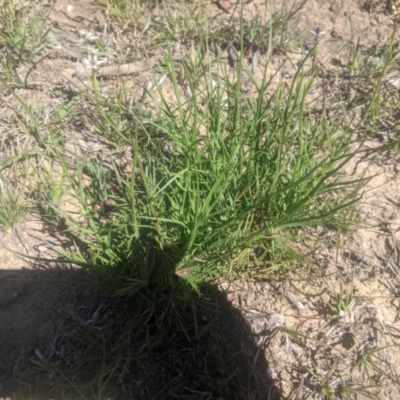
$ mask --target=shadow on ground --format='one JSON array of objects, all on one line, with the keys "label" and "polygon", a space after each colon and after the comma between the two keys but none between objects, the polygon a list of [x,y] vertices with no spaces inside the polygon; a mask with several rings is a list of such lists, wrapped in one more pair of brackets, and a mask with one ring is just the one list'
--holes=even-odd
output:
[{"label": "shadow on ground", "polygon": [[94,278],[87,271],[57,268],[39,269],[29,270],[0,270],[0,397],[9,397],[21,399],[79,399],[277,399],[281,397],[268,373],[268,366],[262,350],[257,348],[250,326],[238,310],[232,307],[224,295],[211,285],[204,285],[201,289],[202,297],[200,301],[183,306],[187,311],[180,320],[168,320],[169,316],[161,311],[154,313],[139,324],[131,323],[140,307],[136,305],[149,299],[129,298],[110,298],[98,293],[77,291],[72,282],[89,283]]}]

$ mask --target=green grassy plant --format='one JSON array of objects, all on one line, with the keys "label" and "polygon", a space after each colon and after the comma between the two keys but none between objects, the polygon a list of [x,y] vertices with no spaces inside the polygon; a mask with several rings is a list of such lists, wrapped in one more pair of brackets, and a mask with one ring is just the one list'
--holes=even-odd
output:
[{"label": "green grassy plant", "polygon": [[102,0],[101,4],[102,3],[107,9],[119,22],[123,24],[128,23],[133,21],[137,18],[144,7],[149,6],[156,3],[156,1],[150,0],[132,0],[134,1],[126,0]]},{"label": "green grassy plant", "polygon": [[[197,0],[189,3],[178,0],[170,0],[161,2],[153,1],[137,1],[131,2],[110,0],[106,0],[102,3],[120,23],[131,24],[135,20],[135,42],[140,43],[140,49],[136,48],[129,56],[133,57],[145,47],[147,53],[153,49],[172,51],[179,44],[183,51],[182,56],[190,56],[190,48],[196,47],[200,49],[201,57],[210,56],[206,49],[208,47],[216,51],[225,50],[230,43],[238,48],[242,35],[244,44],[244,53],[250,58],[255,51],[261,54],[267,53],[269,44],[274,53],[285,54],[296,46],[301,46],[298,37],[294,30],[288,27],[288,20],[301,10],[305,3],[304,1],[293,8],[286,7],[270,16],[266,15],[257,15],[242,17],[234,15],[226,19],[222,19],[210,13],[211,4],[206,5],[203,1]],[[154,10],[150,16],[145,12],[150,9]]]},{"label": "green grassy plant", "polygon": [[6,231],[11,232],[21,222],[26,206],[21,193],[16,187],[12,187],[5,185],[3,181],[0,181],[0,226],[6,230]]},{"label": "green grassy plant", "polygon": [[[392,380],[397,384],[399,383],[395,373],[393,372],[391,367],[387,360],[384,359],[381,355],[385,349],[394,347],[398,347],[398,345],[390,345],[381,347],[371,346],[370,343],[366,343],[358,349],[357,365],[368,377],[369,380],[374,381],[378,381],[380,377],[384,376],[390,380]],[[388,369],[389,373],[386,372]]]},{"label": "green grassy plant", "polygon": [[[176,106],[172,106],[163,99],[155,117],[141,121],[134,110],[121,111],[116,104],[106,104],[98,97],[98,133],[121,148],[128,146],[131,152],[131,164],[127,171],[121,171],[111,158],[109,170],[100,162],[77,165],[76,178],[71,184],[76,190],[75,195],[80,204],[81,214],[87,221],[86,225],[70,220],[78,236],[86,235],[90,252],[74,260],[82,265],[95,266],[98,271],[116,279],[126,288],[119,287],[120,292],[136,292],[137,286],[125,282],[127,277],[134,278],[137,285],[148,285],[150,281],[169,280],[173,270],[187,270],[193,275],[213,278],[239,268],[235,261],[243,249],[274,258],[283,256],[285,244],[296,228],[312,225],[332,224],[340,211],[354,202],[354,191],[358,190],[360,181],[344,182],[340,179],[340,169],[352,155],[348,153],[351,135],[335,137],[331,134],[337,127],[328,128],[321,120],[313,121],[306,110],[305,98],[312,82],[298,74],[288,94],[279,88],[271,100],[264,96],[268,82],[260,84],[257,99],[251,100],[241,94],[240,83],[209,75],[204,106],[200,107],[201,95],[194,82],[190,82],[193,95],[189,100],[182,100],[174,67],[170,58],[167,62],[168,73],[175,88]],[[127,126],[127,118],[136,120],[135,126]],[[112,211],[107,214],[104,206],[108,202]],[[105,107],[115,111],[105,113]]]},{"label": "green grassy plant", "polygon": [[343,285],[344,284],[340,283],[340,289],[338,293],[334,291],[326,305],[329,309],[331,314],[332,314],[333,318],[338,319],[344,318],[346,322],[350,322],[354,320],[354,314],[363,302],[363,299],[357,299],[354,295],[354,271],[351,278],[350,286],[346,286],[345,290],[343,289]]},{"label": "green grassy plant", "polygon": [[15,69],[25,62],[29,63],[44,49],[43,41],[47,29],[46,25],[48,9],[40,3],[30,2],[23,4],[17,1],[6,1],[0,8],[0,46],[1,52],[0,61],[6,72],[6,76],[9,82],[16,83],[20,83],[19,78],[15,73]]}]

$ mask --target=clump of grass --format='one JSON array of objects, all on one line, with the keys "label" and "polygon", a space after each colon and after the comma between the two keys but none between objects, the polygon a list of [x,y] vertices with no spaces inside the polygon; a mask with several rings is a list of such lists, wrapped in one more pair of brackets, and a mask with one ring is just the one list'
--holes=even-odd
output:
[{"label": "clump of grass", "polygon": [[[382,54],[382,59],[378,64],[372,80],[373,83],[367,92],[367,97],[364,92],[362,98],[367,105],[363,110],[364,115],[359,124],[363,124],[371,132],[378,131],[382,127],[383,115],[390,120],[387,112],[398,99],[398,91],[388,85],[387,84],[389,72],[398,70],[398,66],[396,62],[399,52],[398,45],[395,40],[396,35],[398,31],[400,22],[398,12],[398,7],[393,7],[393,26],[391,36],[386,51]],[[392,134],[390,139],[392,148],[396,145],[396,137],[392,138],[397,134]],[[368,99],[367,103],[364,99]]]},{"label": "clump of grass", "polygon": [[0,180],[0,226],[8,232],[11,232],[21,221],[26,207],[25,202],[21,193],[16,187],[12,187],[5,185],[3,181]]},{"label": "clump of grass", "polygon": [[132,0],[134,1],[126,0],[102,0],[101,4],[102,3],[112,15],[116,18],[119,23],[125,24],[131,22],[135,20],[146,5],[148,6],[157,2],[150,0]]},{"label": "clump of grass", "polygon": [[[235,14],[227,18],[211,15],[210,10],[213,6],[202,1],[196,0],[189,3],[178,0],[170,0],[161,2],[153,1],[136,1],[132,2],[109,0],[104,0],[103,4],[114,18],[125,26],[134,26],[136,46],[123,49],[124,54],[135,59],[140,53],[141,55],[144,47],[149,54],[155,50],[159,54],[165,55],[165,51],[175,52],[177,47],[182,50],[182,58],[191,54],[194,46],[201,50],[201,57],[213,55],[205,49],[211,47],[216,52],[227,49],[229,45],[234,45],[239,50],[242,35],[244,44],[243,49],[247,57],[251,58],[256,53],[266,55],[270,43],[274,53],[286,54],[290,49],[300,45],[299,37],[294,30],[288,27],[288,20],[301,10],[305,3],[304,1],[292,8],[285,7],[280,11],[268,16],[266,12],[262,15],[244,16]],[[131,34],[127,31],[127,35]]]},{"label": "clump of grass", "polygon": [[[265,80],[259,87],[258,98],[251,100],[241,93],[239,77],[236,83],[209,73],[205,97],[196,87],[194,79],[190,82],[193,95],[188,101],[181,98],[174,66],[169,58],[168,72],[175,89],[176,106],[168,104],[160,91],[162,102],[155,118],[142,120],[134,109],[117,112],[119,106],[97,99],[97,132],[119,148],[129,147],[131,154],[130,165],[123,172],[111,158],[108,169],[100,162],[77,165],[75,177],[71,181],[86,224],[71,219],[73,229],[87,244],[90,250],[85,254],[67,255],[80,265],[95,266],[96,270],[118,280],[119,293],[133,293],[139,288],[127,283],[126,277],[134,278],[137,285],[145,287],[152,282],[170,280],[174,270],[211,278],[242,269],[236,262],[242,252],[255,253],[264,259],[283,257],[286,242],[297,228],[312,225],[334,224],[341,210],[353,203],[360,181],[345,182],[340,179],[340,169],[352,155],[348,151],[352,135],[333,135],[339,127],[326,125],[322,119],[313,121],[306,107],[306,95],[313,81],[297,75],[288,94],[279,88],[271,99],[264,96],[269,82]],[[129,125],[128,121],[136,120],[135,125]]]},{"label": "clump of grass", "polygon": [[25,62],[29,63],[33,61],[36,55],[44,48],[43,41],[47,29],[46,25],[48,9],[39,2],[29,2],[25,4],[18,1],[6,1],[0,8],[0,44],[1,54],[0,61],[4,68],[9,82],[21,83],[15,73],[15,69]]},{"label": "clump of grass", "polygon": [[60,222],[60,204],[66,189],[65,184],[66,179],[55,172],[51,170],[47,171],[42,167],[40,172],[36,171],[38,178],[43,175],[42,179],[35,182],[35,186],[32,191],[34,195],[36,204],[37,204],[44,222],[50,226],[57,226]]}]

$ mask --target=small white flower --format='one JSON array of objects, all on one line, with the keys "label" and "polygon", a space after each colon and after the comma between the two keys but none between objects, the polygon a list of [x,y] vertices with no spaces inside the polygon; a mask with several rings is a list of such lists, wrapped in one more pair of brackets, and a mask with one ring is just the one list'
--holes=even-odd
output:
[{"label": "small white flower", "polygon": [[100,50],[96,47],[88,45],[86,46],[85,47],[85,48],[89,54],[96,55],[98,55],[100,52]]},{"label": "small white flower", "polygon": [[98,59],[97,54],[89,54],[88,56],[83,58],[82,61],[83,66],[88,69],[97,69],[97,67],[107,62],[107,58],[105,57],[99,58]]},{"label": "small white flower", "polygon": [[79,32],[81,36],[80,40],[83,42],[91,42],[97,40],[99,37],[91,33],[93,32],[90,31],[80,30]]}]

